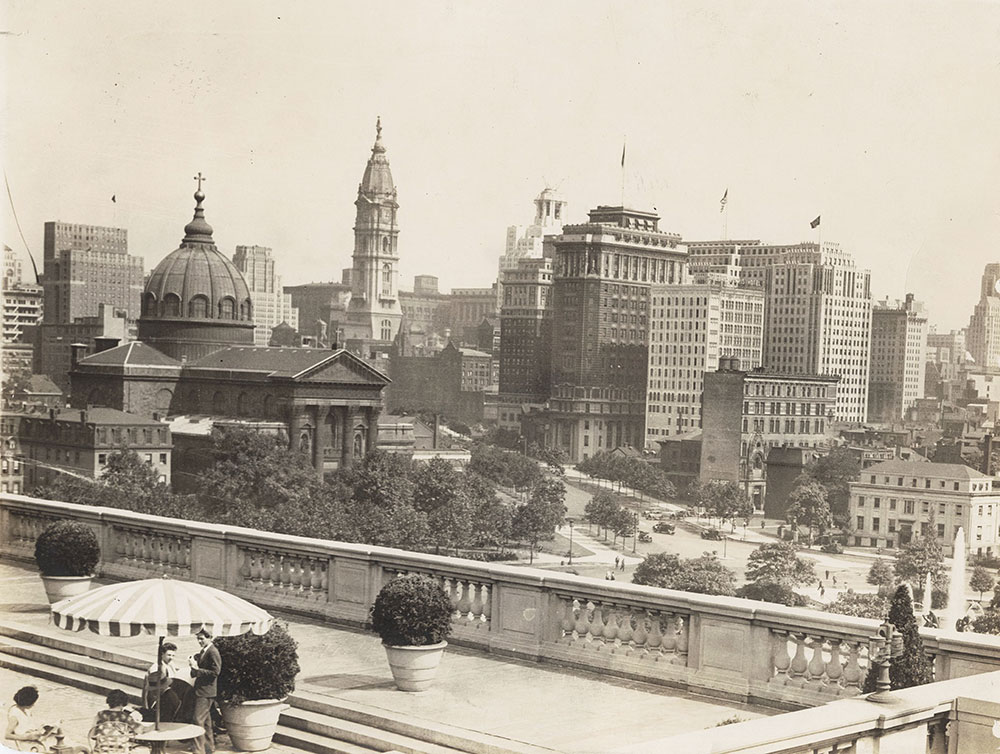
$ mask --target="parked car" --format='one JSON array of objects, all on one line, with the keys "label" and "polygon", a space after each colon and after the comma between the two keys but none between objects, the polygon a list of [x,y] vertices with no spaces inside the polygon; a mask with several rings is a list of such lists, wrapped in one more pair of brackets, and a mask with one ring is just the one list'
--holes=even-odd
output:
[{"label": "parked car", "polygon": [[644,542],[648,543],[653,541],[650,533],[645,531],[640,531],[638,534],[638,542]]},{"label": "parked car", "polygon": [[702,539],[713,540],[721,540],[725,537],[721,530],[713,528],[713,529],[702,530],[700,535]]},{"label": "parked car", "polygon": [[675,524],[662,521],[654,524],[653,531],[657,533],[674,534],[676,528]]}]

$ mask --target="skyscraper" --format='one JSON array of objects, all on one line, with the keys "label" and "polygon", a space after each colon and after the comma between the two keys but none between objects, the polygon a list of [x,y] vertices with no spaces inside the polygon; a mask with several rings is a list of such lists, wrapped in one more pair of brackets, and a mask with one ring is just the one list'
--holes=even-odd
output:
[{"label": "skyscraper", "polygon": [[96,316],[101,303],[116,309],[125,310],[128,321],[135,321],[140,316],[140,299],[143,288],[143,259],[128,254],[126,229],[73,224],[54,221],[44,223],[44,270],[41,281],[45,292],[44,322],[51,324],[71,324],[78,318]]},{"label": "skyscraper", "polygon": [[913,294],[907,294],[903,302],[879,301],[872,311],[872,334],[868,407],[868,421],[889,423],[901,420],[907,411],[924,393],[928,322],[922,305],[914,300]]},{"label": "skyscraper", "polygon": [[587,223],[565,225],[562,234],[553,238],[554,252],[552,366],[549,410],[537,418],[545,424],[545,444],[564,449],[573,461],[623,445],[644,446],[650,289],[653,284],[673,284],[683,280],[687,256],[679,235],[658,230],[659,215],[618,207],[601,206],[590,211]]},{"label": "skyscraper", "polygon": [[270,343],[271,330],[280,323],[285,322],[293,329],[298,330],[298,310],[291,305],[291,295],[284,293],[271,249],[266,247],[241,245],[236,247],[233,262],[243,275],[249,288],[255,326],[254,345],[266,346]]},{"label": "skyscraper", "polygon": [[[352,288],[351,297],[343,329],[346,341],[353,346],[376,342],[388,347],[396,337],[402,316],[398,293],[398,253],[397,194],[381,137],[382,128],[379,118],[376,125],[376,139],[359,187],[356,201],[355,244],[353,255]],[[368,356],[368,349],[362,347],[363,355]]]},{"label": "skyscraper", "polygon": [[834,243],[804,243],[793,245],[764,245],[755,241],[688,242],[692,265],[700,264],[700,258],[717,259],[728,254],[736,254],[741,279],[759,283],[765,291],[765,313],[763,366],[770,371],[788,374],[839,375],[835,419],[851,422],[864,421],[867,408],[871,314],[870,272],[857,268],[852,256]]},{"label": "skyscraper", "polygon": [[543,254],[543,239],[545,235],[552,235],[561,233],[566,212],[567,203],[555,189],[547,187],[535,199],[535,217],[533,223],[526,227],[512,225],[507,228],[504,253],[500,258],[498,268],[498,284],[497,288],[498,306],[502,307],[504,302],[503,287],[504,273],[509,270],[515,270],[522,259],[529,258],[540,258]]},{"label": "skyscraper", "polygon": [[551,260],[544,258],[522,258],[516,267],[503,272],[504,299],[500,315],[501,336],[500,340],[499,411],[508,413],[507,422],[511,422],[510,413],[519,414],[517,406],[524,403],[542,403],[547,398],[550,384],[552,319],[551,294],[553,275]]},{"label": "skyscraper", "polygon": [[739,369],[750,370],[761,365],[764,312],[764,294],[762,289],[727,273],[698,271],[690,283],[651,287],[646,446],[656,450],[656,441],[668,436],[689,432],[702,427],[702,398],[704,373],[717,371],[722,357],[735,358]]},{"label": "skyscraper", "polygon": [[995,370],[1000,368],[1000,262],[986,265],[981,281],[980,298],[973,311],[966,333],[966,347],[978,368]]}]

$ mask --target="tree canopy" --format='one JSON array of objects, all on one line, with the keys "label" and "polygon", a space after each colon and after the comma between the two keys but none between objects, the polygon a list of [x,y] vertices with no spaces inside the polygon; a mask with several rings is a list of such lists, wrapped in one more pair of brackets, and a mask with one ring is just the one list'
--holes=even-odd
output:
[{"label": "tree canopy", "polygon": [[745,578],[750,582],[775,584],[790,588],[811,582],[815,577],[813,561],[800,558],[795,549],[789,542],[764,543],[749,555]]},{"label": "tree canopy", "polygon": [[794,526],[804,525],[808,527],[811,542],[814,528],[822,536],[832,525],[832,520],[826,488],[817,481],[800,477],[788,498],[788,507],[786,511],[786,520]]},{"label": "tree canopy", "polygon": [[714,553],[704,553],[701,557],[682,560],[674,553],[655,553],[649,555],[637,566],[633,575],[633,583],[704,594],[730,596],[735,594],[735,574],[721,562]]}]

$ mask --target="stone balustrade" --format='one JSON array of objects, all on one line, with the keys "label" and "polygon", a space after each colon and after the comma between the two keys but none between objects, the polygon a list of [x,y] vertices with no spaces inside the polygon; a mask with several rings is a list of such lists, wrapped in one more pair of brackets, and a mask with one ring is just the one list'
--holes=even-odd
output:
[{"label": "stone balustrade", "polygon": [[[454,604],[452,641],[465,646],[673,686],[718,697],[791,708],[806,707],[858,695],[867,672],[869,642],[879,622],[762,602],[673,591],[504,564],[491,564],[388,548],[290,536],[4,494],[0,496],[0,547],[5,556],[30,561],[36,536],[49,522],[67,517],[89,523],[101,541],[100,575],[118,580],[168,575],[219,587],[266,607],[351,625],[363,625],[380,587],[399,574],[421,573],[439,580]],[[940,681],[1000,669],[1000,637],[923,630],[922,635]]]}]

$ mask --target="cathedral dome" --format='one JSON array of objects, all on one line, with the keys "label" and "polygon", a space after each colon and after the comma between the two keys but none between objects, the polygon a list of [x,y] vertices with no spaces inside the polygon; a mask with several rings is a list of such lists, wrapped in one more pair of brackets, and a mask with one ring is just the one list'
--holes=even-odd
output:
[{"label": "cathedral dome", "polygon": [[395,189],[388,161],[386,157],[386,151],[381,139],[381,126],[379,117],[376,126],[376,139],[372,149],[372,154],[368,161],[359,189],[359,194],[370,194],[395,195]]},{"label": "cathedral dome", "polygon": [[139,338],[178,358],[190,349],[182,347],[184,342],[198,343],[199,347],[187,354],[193,357],[227,345],[245,344],[253,341],[252,303],[248,286],[243,276],[233,263],[217,249],[212,235],[213,229],[205,219],[202,203],[206,197],[199,189],[195,194],[196,206],[193,219],[185,227],[185,234],[180,247],[165,257],[151,273],[144,288],[139,326]]}]

